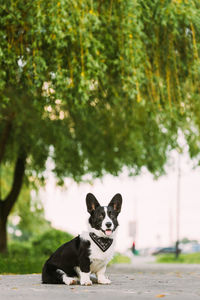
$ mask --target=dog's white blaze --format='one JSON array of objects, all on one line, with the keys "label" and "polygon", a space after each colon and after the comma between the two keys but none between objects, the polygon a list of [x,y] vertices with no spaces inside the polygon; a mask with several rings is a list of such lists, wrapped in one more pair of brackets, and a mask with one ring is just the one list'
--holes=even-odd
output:
[{"label": "dog's white blaze", "polygon": [[105,215],[105,217],[102,223],[102,228],[105,232],[106,229],[108,229],[106,225],[106,223],[110,222],[111,223],[112,223],[111,227],[109,229],[113,230],[114,226],[114,225],[111,219],[108,215],[107,207],[104,207]]}]

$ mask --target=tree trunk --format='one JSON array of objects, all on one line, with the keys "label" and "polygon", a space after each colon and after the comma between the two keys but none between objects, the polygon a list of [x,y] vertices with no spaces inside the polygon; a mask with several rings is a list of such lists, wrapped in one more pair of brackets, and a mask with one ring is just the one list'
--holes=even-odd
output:
[{"label": "tree trunk", "polygon": [[8,119],[6,123],[3,131],[1,136],[0,143],[0,163],[3,159],[3,158],[5,151],[8,139],[12,129],[12,122],[13,114],[12,114],[9,119]]},{"label": "tree trunk", "polygon": [[6,230],[7,218],[4,218],[1,213],[0,220],[0,253],[6,253],[7,251],[7,234]]},{"label": "tree trunk", "polygon": [[4,253],[7,252],[7,236],[6,227],[8,216],[10,213],[14,205],[17,200],[22,187],[23,179],[25,171],[26,158],[26,154],[21,152],[17,159],[14,172],[12,186],[10,191],[4,201],[0,200],[0,253]]}]

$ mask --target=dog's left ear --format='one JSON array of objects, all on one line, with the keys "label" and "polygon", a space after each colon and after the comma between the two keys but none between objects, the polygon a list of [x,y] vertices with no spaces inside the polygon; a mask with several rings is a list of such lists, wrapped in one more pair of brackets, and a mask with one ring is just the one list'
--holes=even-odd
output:
[{"label": "dog's left ear", "polygon": [[121,193],[120,195],[119,193],[115,195],[112,199],[108,205],[109,206],[113,207],[114,211],[116,211],[117,214],[119,214],[121,210],[122,200],[122,198]]}]

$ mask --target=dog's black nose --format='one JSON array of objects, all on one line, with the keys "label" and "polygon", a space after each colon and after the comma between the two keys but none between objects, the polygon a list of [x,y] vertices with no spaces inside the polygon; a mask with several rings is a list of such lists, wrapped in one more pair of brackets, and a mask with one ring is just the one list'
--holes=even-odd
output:
[{"label": "dog's black nose", "polygon": [[105,224],[107,228],[110,228],[112,224],[111,222],[108,222]]}]

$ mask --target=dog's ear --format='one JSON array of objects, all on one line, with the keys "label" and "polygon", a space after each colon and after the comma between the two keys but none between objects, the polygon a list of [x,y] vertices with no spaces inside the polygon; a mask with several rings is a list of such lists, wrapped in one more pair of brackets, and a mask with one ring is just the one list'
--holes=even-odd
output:
[{"label": "dog's ear", "polygon": [[117,214],[119,214],[121,210],[122,200],[122,198],[121,193],[120,195],[119,193],[115,195],[112,199],[108,205],[109,206],[111,206]]},{"label": "dog's ear", "polygon": [[92,193],[88,193],[86,197],[86,201],[87,209],[90,214],[99,206],[100,206],[100,205],[96,198]]}]

